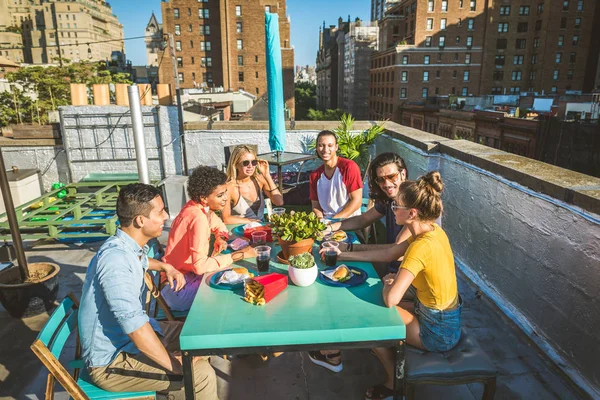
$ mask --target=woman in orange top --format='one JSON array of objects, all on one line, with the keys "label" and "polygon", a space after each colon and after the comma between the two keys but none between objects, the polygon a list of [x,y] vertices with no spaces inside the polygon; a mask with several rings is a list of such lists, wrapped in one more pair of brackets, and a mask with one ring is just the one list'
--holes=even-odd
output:
[{"label": "woman in orange top", "polygon": [[[227,247],[228,232],[224,222],[214,213],[223,209],[228,200],[226,183],[227,177],[224,173],[212,167],[200,166],[194,170],[188,180],[188,193],[191,200],[187,202],[171,225],[164,261],[185,274],[186,286],[178,292],[174,292],[168,285],[161,291],[166,302],[173,310],[184,311],[190,308],[204,274],[230,265],[235,261],[250,257],[255,257],[254,248],[248,247],[230,254],[221,254]],[[215,238],[212,252],[210,246],[211,235]]]}]

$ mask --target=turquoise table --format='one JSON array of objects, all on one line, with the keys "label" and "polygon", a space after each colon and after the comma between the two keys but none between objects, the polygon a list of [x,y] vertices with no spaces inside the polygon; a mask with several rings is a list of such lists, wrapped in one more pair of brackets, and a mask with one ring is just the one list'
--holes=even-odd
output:
[{"label": "turquoise table", "polygon": [[[187,399],[194,399],[192,357],[197,356],[336,349],[369,348],[387,346],[396,348],[397,355],[396,376],[396,387],[399,392],[404,375],[404,351],[405,327],[396,309],[385,307],[382,300],[382,283],[370,263],[353,262],[348,264],[366,270],[370,278],[363,284],[352,288],[330,287],[317,281],[309,287],[297,287],[290,281],[286,289],[264,306],[251,305],[243,300],[243,290],[233,291],[215,289],[208,285],[208,276],[202,282],[184,325],[180,338],[180,343],[183,356],[184,379]],[[273,245],[270,272],[279,272],[287,275],[287,265],[276,262],[276,254],[280,249],[278,245]],[[255,270],[255,259],[246,259],[235,264]],[[313,254],[317,254],[319,248],[315,245]],[[325,267],[320,261],[317,266],[321,269]]]}]

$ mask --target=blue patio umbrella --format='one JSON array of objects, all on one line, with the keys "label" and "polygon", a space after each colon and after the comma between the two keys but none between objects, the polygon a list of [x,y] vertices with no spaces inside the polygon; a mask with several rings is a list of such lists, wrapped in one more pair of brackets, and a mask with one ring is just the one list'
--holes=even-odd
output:
[{"label": "blue patio umbrella", "polygon": [[269,143],[271,151],[275,151],[278,155],[285,150],[286,142],[285,120],[284,113],[283,77],[279,31],[278,14],[266,12],[265,17],[266,55],[267,87],[269,118]]}]

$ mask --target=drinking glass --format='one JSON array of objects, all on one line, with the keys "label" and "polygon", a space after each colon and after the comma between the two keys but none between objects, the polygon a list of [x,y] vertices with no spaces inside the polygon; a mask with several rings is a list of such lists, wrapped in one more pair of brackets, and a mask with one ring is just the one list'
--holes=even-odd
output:
[{"label": "drinking glass", "polygon": [[267,246],[259,246],[255,248],[257,255],[256,259],[257,265],[257,269],[259,273],[268,272],[271,255],[271,247]]},{"label": "drinking glass", "polygon": [[275,215],[280,215],[285,213],[286,211],[287,210],[283,207],[276,207],[272,209],[272,214]]},{"label": "drinking glass", "polygon": [[263,246],[266,244],[267,232],[263,231],[256,231],[258,232],[253,232],[251,235],[253,245],[258,246]]},{"label": "drinking glass", "polygon": [[331,267],[335,266],[337,262],[337,250],[339,246],[339,243],[334,241],[327,241],[323,243],[323,247],[325,250],[325,262],[326,266]]}]

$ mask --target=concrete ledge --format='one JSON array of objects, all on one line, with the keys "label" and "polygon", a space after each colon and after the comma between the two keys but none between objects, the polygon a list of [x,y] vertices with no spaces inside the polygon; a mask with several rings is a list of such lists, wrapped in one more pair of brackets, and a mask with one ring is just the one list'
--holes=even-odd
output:
[{"label": "concrete ledge", "polygon": [[0,147],[10,147],[33,146],[60,146],[63,144],[62,139],[57,138],[51,139],[14,139],[10,138],[0,137]]},{"label": "concrete ledge", "polygon": [[[194,122],[185,124],[185,130],[223,130],[227,131],[244,130],[269,130],[269,121],[218,121],[213,123],[205,122]],[[317,131],[326,130],[332,130],[338,128],[340,122],[336,121],[296,121],[293,130],[290,126],[290,121],[286,121],[286,130],[292,131],[297,130],[313,130]],[[378,122],[372,121],[356,121],[354,124],[354,130],[366,130]]]},{"label": "concrete ledge", "polygon": [[452,141],[450,139],[423,131],[391,122],[387,122],[385,125],[387,132],[387,134],[394,138],[402,141],[429,153],[435,152],[439,151],[438,146],[441,142]]}]

